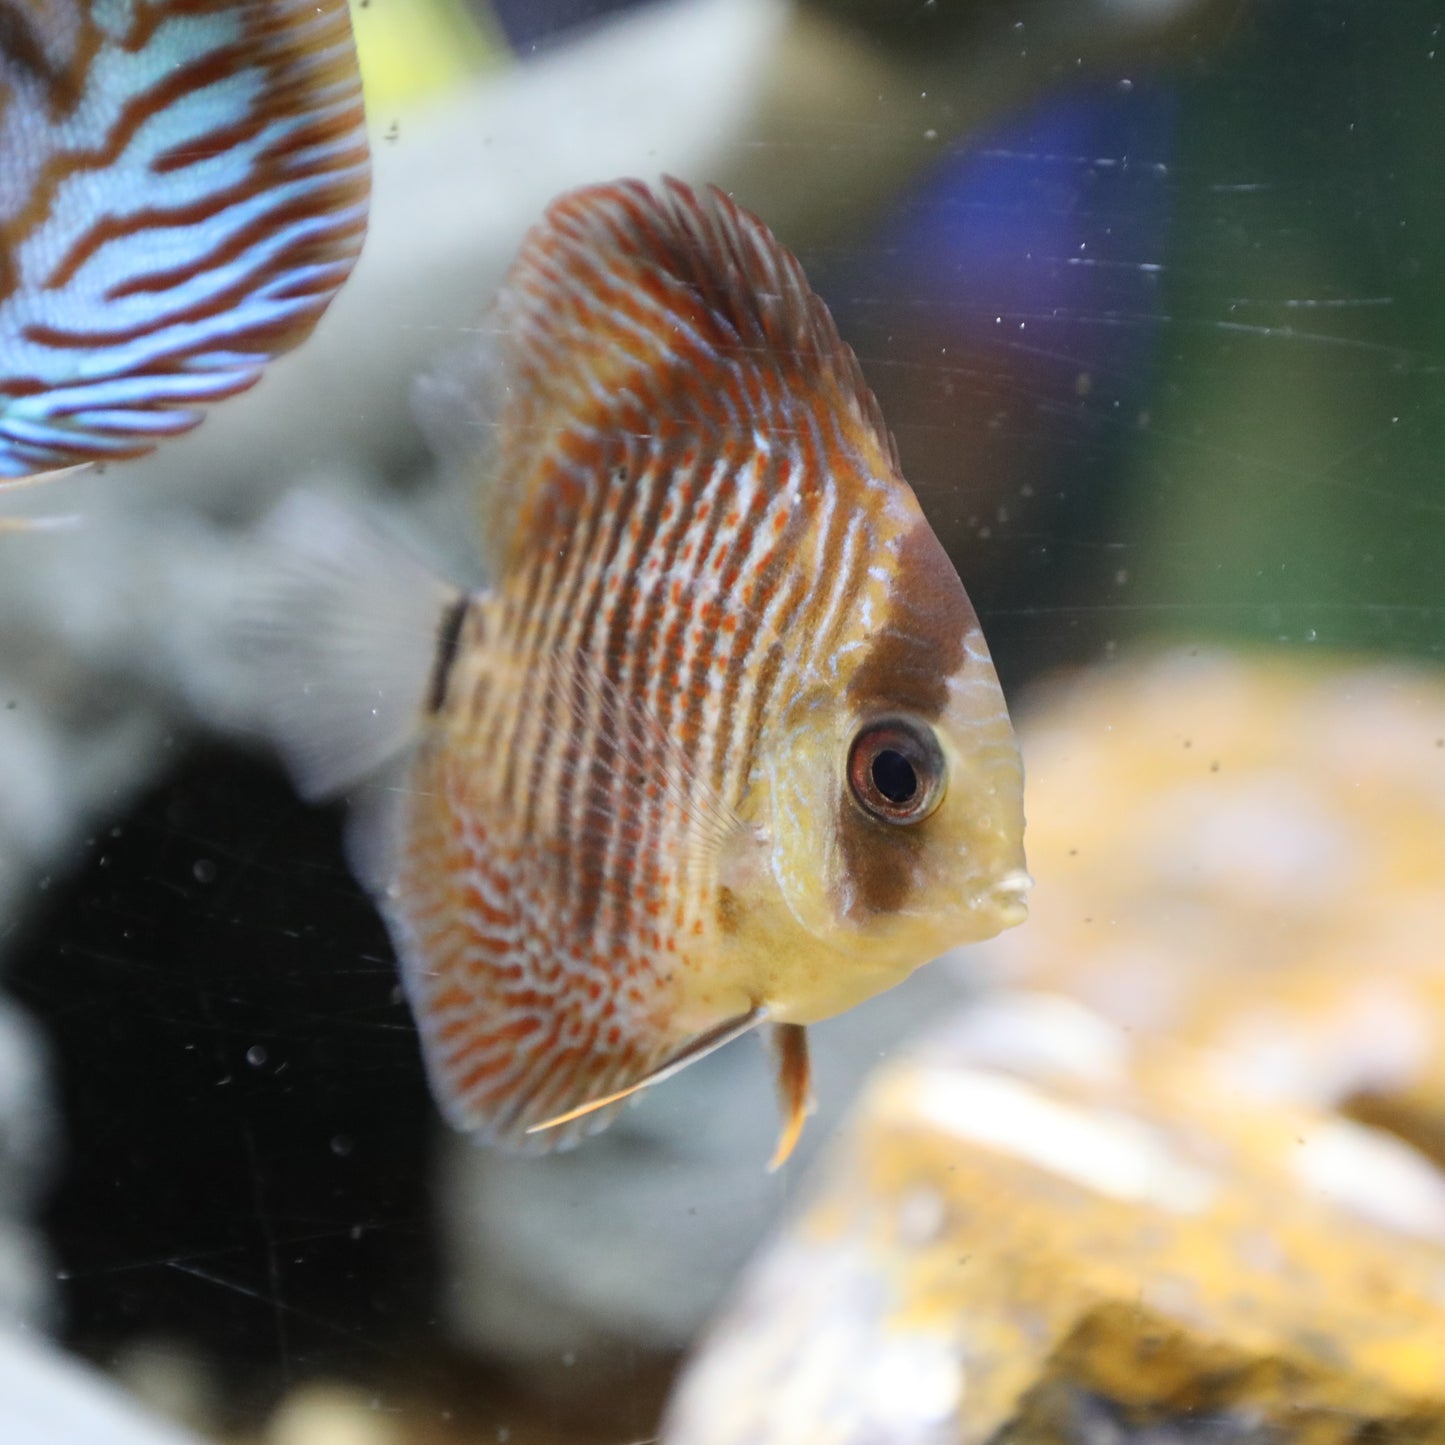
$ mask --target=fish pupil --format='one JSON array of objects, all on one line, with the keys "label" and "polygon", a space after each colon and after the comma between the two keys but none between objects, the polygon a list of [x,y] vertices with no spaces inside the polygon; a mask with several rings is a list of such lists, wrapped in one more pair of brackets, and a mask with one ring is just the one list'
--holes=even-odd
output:
[{"label": "fish pupil", "polygon": [[917,774],[911,762],[900,752],[890,748],[886,748],[879,751],[872,761],[871,770],[872,781],[881,795],[894,805],[905,805],[917,795],[919,784]]},{"label": "fish pupil", "polygon": [[943,797],[946,784],[946,763],[934,733],[925,723],[901,717],[867,724],[855,737],[848,756],[848,782],[854,799],[867,814],[888,825],[913,825],[931,815]]}]

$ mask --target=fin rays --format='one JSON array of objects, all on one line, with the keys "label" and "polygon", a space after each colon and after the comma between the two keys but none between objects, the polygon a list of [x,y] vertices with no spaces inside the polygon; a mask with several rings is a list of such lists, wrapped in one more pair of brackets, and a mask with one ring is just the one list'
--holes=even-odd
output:
[{"label": "fin rays", "polygon": [[416,404],[426,430],[447,457],[481,481],[489,564],[497,575],[540,539],[527,528],[548,516],[548,488],[559,485],[573,454],[591,454],[602,436],[639,435],[658,442],[673,434],[714,446],[723,438],[758,434],[791,438],[799,409],[816,405],[847,420],[836,423],[887,466],[897,466],[893,444],[856,360],[793,258],[757,220],[713,186],[697,191],[669,177],[657,192],[631,179],[581,189],[558,198],[528,236],[478,344],[418,385]]},{"label": "fin rays", "polygon": [[640,1078],[613,1092],[584,1102],[554,1117],[528,1127],[525,1132],[531,1136],[569,1123],[621,1101],[643,1089],[662,1082],[748,1032],[762,1020],[765,1011],[756,1007],[747,1013],[697,1037],[675,1055]]}]

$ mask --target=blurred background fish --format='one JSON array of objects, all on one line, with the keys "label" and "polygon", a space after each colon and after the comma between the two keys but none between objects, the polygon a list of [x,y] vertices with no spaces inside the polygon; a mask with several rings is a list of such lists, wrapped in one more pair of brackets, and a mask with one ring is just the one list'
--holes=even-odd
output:
[{"label": "blurred background fish", "polygon": [[1025,916],[1021,763],[993,665],[958,577],[899,472],[896,452],[856,362],[792,255],[721,192],[667,181],[659,193],[627,180],[566,194],[529,234],[479,343],[419,393],[433,433],[478,494],[490,587],[460,593],[317,497],[293,495],[271,520],[277,556],[257,583],[248,628],[272,725],[304,792],[323,797],[383,774],[355,815],[356,855],[385,906],[438,1102],[455,1126],[510,1145],[562,1145],[607,1121],[610,1106],[763,1023],[772,1028],[785,1124],[775,1163],[792,1151],[809,1099],[805,1026],[887,988],[948,947],[989,937]]},{"label": "blurred background fish", "polygon": [[202,406],[252,386],[269,360],[307,337],[359,255],[367,220],[370,169],[360,79],[345,0],[154,0],[46,0],[43,4],[4,7],[0,26],[0,478],[26,478],[83,463],[136,456],[200,421]]}]

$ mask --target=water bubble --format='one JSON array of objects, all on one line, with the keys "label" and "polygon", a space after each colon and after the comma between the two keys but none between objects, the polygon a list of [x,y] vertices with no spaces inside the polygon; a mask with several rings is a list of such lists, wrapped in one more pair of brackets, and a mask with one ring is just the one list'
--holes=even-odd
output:
[{"label": "water bubble", "polygon": [[248,1049],[245,1056],[247,1064],[254,1068],[260,1068],[266,1063],[269,1056],[267,1048],[257,1043]]}]

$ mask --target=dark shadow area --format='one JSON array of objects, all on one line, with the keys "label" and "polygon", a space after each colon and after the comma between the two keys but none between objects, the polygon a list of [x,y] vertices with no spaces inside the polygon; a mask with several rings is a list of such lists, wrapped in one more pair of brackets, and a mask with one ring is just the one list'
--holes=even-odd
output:
[{"label": "dark shadow area", "polygon": [[95,843],[12,957],[9,986],[43,1026],[57,1058],[66,1145],[64,1169],[44,1220],[62,1273],[66,1336],[102,1358],[116,1341],[138,1335],[176,1338],[212,1357],[300,1375],[389,1354],[393,1339],[424,1336],[437,1276],[428,1233],[427,1151],[434,1122],[408,1013],[399,993],[382,923],[344,866],[338,810],[308,810],[274,771],[234,752],[203,749]]}]

